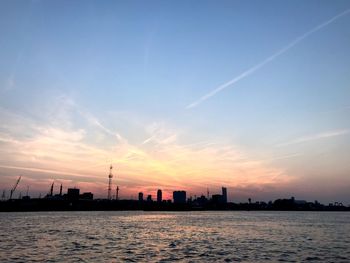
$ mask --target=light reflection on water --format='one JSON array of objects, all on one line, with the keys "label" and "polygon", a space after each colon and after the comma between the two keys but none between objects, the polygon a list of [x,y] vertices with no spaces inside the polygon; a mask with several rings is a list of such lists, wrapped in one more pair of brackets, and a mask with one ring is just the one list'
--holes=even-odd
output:
[{"label": "light reflection on water", "polygon": [[171,261],[194,262],[211,262],[215,261],[224,262],[238,261],[247,262],[263,262],[280,261],[293,262],[308,261],[331,262],[350,262],[350,213],[307,212],[163,212],[51,212],[29,213],[0,213],[0,262],[141,262],[167,262]]}]

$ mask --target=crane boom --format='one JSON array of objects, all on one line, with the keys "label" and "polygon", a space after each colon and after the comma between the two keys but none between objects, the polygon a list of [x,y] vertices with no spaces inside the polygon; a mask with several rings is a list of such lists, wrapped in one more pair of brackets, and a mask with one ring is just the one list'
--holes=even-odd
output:
[{"label": "crane boom", "polygon": [[16,189],[20,181],[21,177],[21,175],[17,180],[15,184],[11,190],[10,193],[10,201],[12,198],[12,196]]}]

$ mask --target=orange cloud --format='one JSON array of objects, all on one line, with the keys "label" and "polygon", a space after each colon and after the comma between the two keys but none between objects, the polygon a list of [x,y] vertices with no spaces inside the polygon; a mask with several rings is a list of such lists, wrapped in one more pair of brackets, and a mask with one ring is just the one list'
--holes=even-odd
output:
[{"label": "orange cloud", "polygon": [[[115,164],[114,174],[114,185],[118,184],[121,189],[121,194],[127,196],[136,195],[138,191],[152,192],[159,188],[169,191],[173,189],[182,189],[195,193],[202,193],[208,187],[219,187],[223,185],[229,187],[244,187],[250,185],[274,185],[278,186],[288,184],[293,178],[287,175],[283,170],[273,167],[267,162],[251,158],[248,153],[243,152],[236,146],[207,141],[188,144],[181,142],[181,137],[175,128],[170,129],[163,123],[153,123],[138,132],[146,138],[138,143],[131,143],[128,139],[106,127],[96,118],[89,113],[80,114],[91,126],[86,126],[75,128],[65,119],[58,125],[38,125],[26,119],[27,126],[34,131],[32,135],[27,137],[17,137],[8,132],[0,135],[0,142],[3,146],[0,151],[0,168],[7,169],[15,169],[28,172],[27,176],[34,178],[33,174],[38,174],[35,180],[55,180],[59,181],[68,180],[86,190],[90,188],[102,196],[105,195],[109,163]],[[63,111],[59,116],[67,116]],[[75,104],[70,102],[68,106]]]}]

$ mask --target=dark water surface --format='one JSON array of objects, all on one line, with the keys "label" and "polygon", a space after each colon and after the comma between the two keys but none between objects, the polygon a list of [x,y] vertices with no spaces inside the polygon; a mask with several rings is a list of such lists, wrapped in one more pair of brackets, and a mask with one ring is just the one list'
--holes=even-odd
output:
[{"label": "dark water surface", "polygon": [[233,261],[250,262],[298,262],[302,261],[321,262],[350,262],[350,213],[342,212],[190,212],[124,212],[49,212],[27,213],[0,213],[0,262],[169,262],[173,261],[190,262],[229,262]]}]

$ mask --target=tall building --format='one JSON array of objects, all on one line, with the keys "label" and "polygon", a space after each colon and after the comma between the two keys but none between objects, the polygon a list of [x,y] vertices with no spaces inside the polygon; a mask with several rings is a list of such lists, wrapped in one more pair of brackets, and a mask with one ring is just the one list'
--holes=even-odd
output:
[{"label": "tall building", "polygon": [[148,195],[147,198],[147,202],[153,202],[152,197],[152,195]]},{"label": "tall building", "polygon": [[80,193],[80,189],[74,188],[68,188],[67,193],[67,198],[70,200],[78,200],[79,198]]},{"label": "tall building", "polygon": [[222,201],[225,205],[227,202],[227,188],[226,187],[222,187]]},{"label": "tall building", "polygon": [[162,202],[162,190],[158,189],[157,194],[157,201],[158,203]]},{"label": "tall building", "polygon": [[141,192],[139,192],[138,197],[139,202],[143,202],[143,193]]},{"label": "tall building", "polygon": [[90,192],[86,192],[80,195],[80,199],[89,200],[93,200],[93,194]]},{"label": "tall building", "polygon": [[186,203],[186,192],[184,191],[174,191],[173,194],[173,199],[175,204],[182,204]]},{"label": "tall building", "polygon": [[212,199],[211,199],[214,204],[222,204],[223,202],[223,196],[219,194],[213,194],[212,197]]}]

